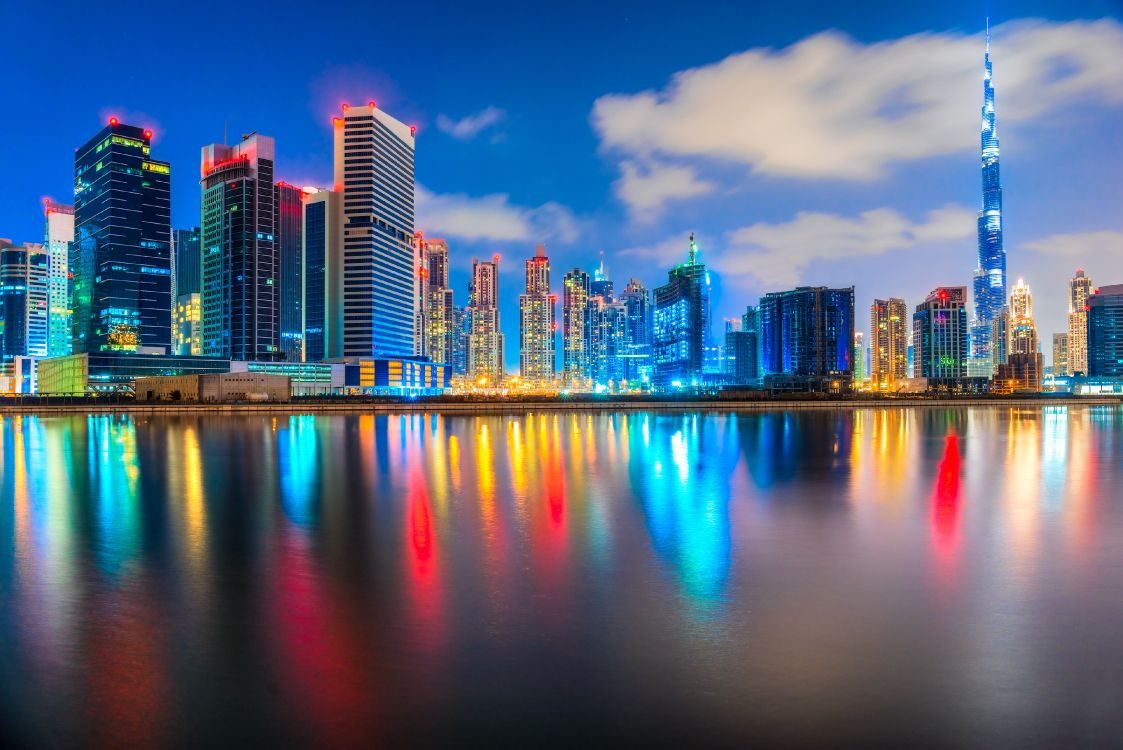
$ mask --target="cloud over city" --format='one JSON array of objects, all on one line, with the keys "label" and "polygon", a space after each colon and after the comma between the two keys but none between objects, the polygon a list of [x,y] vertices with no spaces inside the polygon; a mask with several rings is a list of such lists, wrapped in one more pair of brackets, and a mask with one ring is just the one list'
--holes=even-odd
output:
[{"label": "cloud over city", "polygon": [[437,116],[436,123],[439,130],[458,140],[470,140],[474,138],[480,133],[499,124],[506,119],[506,112],[502,109],[493,106],[489,106],[479,112],[468,115],[459,119],[454,119],[442,113]]},{"label": "cloud over city", "polygon": [[556,202],[548,202],[535,207],[522,206],[512,203],[507,193],[473,196],[462,193],[435,194],[418,184],[415,191],[417,224],[427,235],[456,237],[468,241],[523,242],[554,240],[573,242],[581,235],[580,222],[569,208]]}]

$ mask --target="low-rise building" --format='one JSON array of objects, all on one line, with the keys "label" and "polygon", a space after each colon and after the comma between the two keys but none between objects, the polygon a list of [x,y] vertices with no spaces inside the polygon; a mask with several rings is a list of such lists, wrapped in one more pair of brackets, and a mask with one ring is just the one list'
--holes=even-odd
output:
[{"label": "low-rise building", "polygon": [[222,358],[187,356],[166,356],[120,352],[96,352],[41,359],[38,365],[38,394],[43,395],[83,396],[111,393],[128,393],[134,381],[142,377],[213,373],[227,373],[230,369],[230,361]]},{"label": "low-rise building", "polygon": [[251,402],[288,402],[291,398],[291,383],[288,376],[262,373],[240,372],[162,376],[138,378],[134,385],[137,402],[168,401],[190,401],[206,403]]}]

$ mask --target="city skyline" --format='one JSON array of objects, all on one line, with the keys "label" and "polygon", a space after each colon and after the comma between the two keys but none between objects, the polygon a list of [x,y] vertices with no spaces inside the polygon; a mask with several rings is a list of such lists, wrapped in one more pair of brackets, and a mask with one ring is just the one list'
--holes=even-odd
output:
[{"label": "city skyline", "polygon": [[[297,185],[331,184],[331,120],[343,100],[359,103],[372,96],[417,130],[417,228],[450,242],[450,284],[462,304],[473,258],[500,254],[503,334],[517,341],[521,262],[539,242],[547,244],[558,268],[594,268],[601,249],[617,285],[638,274],[651,289],[680,257],[685,237],[693,230],[713,279],[713,319],[735,318],[764,293],[801,285],[856,286],[856,309],[866,310],[874,298],[901,297],[912,308],[934,285],[971,285],[970,270],[976,264],[975,219],[979,204],[977,120],[984,42],[982,9],[966,4],[889,19],[870,13],[851,20],[819,7],[814,22],[791,23],[780,11],[759,11],[751,31],[741,15],[731,21],[743,34],[720,33],[710,46],[679,43],[656,61],[615,72],[582,61],[578,80],[550,99],[526,82],[496,81],[487,55],[472,59],[469,69],[480,86],[463,93],[436,82],[433,68],[409,69],[387,56],[348,55],[239,96],[247,103],[211,95],[214,111],[198,115],[143,91],[149,76],[181,69],[186,54],[174,37],[148,70],[107,77],[93,92],[81,91],[65,122],[45,122],[39,136],[46,145],[29,154],[4,152],[14,174],[3,186],[5,211],[0,237],[41,242],[42,219],[35,202],[47,195],[64,204],[69,152],[113,114],[152,128],[159,157],[172,163],[172,227],[198,225],[198,189],[192,163],[202,144],[257,129],[277,137],[277,177]],[[992,8],[992,52],[1005,163],[1006,236],[1010,277],[1023,277],[1038,291],[1037,324],[1043,338],[1068,329],[1066,283],[1078,266],[1110,284],[1123,234],[1105,199],[1117,185],[1121,136],[1109,125],[1123,99],[1123,82],[1109,65],[1123,48],[1123,29],[1111,4],[1084,8],[1084,20],[1072,20],[1058,3]],[[708,129],[710,144],[690,139],[684,102],[694,96],[703,108],[741,81],[766,94],[776,112],[800,135],[804,153],[795,153],[750,103]],[[774,88],[821,57],[846,68],[853,82],[826,81],[838,88],[828,112],[806,111],[802,91],[783,97]],[[61,62],[55,59],[19,78],[10,93],[18,103]],[[643,13],[616,9],[640,39],[663,38]],[[938,102],[917,94],[917,87],[934,76]],[[183,78],[183,96],[187,98],[204,69]],[[78,11],[58,23],[101,23]],[[517,370],[518,348],[506,347],[505,367]],[[895,68],[894,93],[876,68]],[[875,147],[858,135],[892,135]],[[940,70],[925,60],[929,53],[940,58]],[[552,113],[556,121],[543,128],[539,119]],[[451,35],[441,23],[432,33]],[[18,169],[30,157],[35,168]]]}]

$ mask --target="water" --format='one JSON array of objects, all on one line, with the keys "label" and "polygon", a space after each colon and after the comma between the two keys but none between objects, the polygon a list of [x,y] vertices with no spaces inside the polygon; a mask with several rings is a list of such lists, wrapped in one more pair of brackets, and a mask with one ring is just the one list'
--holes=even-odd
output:
[{"label": "water", "polygon": [[865,743],[982,747],[1101,746],[1118,742],[1123,685],[1123,410],[1109,407],[1018,409],[908,409],[747,413],[538,413],[520,416],[13,417],[0,422],[0,684],[4,745],[224,746],[549,745],[632,744],[844,746]]}]

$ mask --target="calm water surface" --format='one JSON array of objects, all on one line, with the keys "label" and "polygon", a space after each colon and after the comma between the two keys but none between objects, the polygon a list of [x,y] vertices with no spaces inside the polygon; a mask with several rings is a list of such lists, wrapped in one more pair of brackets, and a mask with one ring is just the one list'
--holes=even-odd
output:
[{"label": "calm water surface", "polygon": [[617,743],[840,746],[889,742],[914,746],[1027,747],[1106,746],[1123,739],[1123,410],[1111,407],[1023,409],[919,409],[748,413],[528,414],[524,416],[16,417],[0,421],[0,699],[4,745],[222,746],[589,745]]}]

